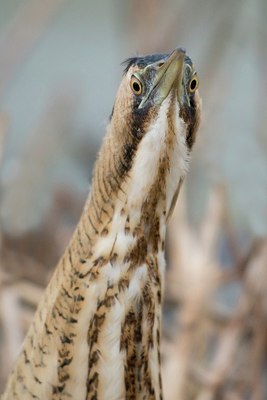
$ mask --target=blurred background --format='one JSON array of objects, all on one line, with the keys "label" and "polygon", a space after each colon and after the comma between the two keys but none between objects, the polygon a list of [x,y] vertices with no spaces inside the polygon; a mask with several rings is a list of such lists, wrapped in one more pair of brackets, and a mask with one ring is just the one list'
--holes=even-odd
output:
[{"label": "blurred background", "polygon": [[200,90],[203,101],[203,118],[194,151],[189,175],[169,227],[167,253],[167,264],[163,335],[163,381],[166,400],[262,400],[267,398],[267,140],[266,132],[267,118],[266,106],[267,84],[267,0],[104,0],[100,1],[76,0],[0,0],[0,311],[0,388],[1,392],[42,293],[56,264],[76,225],[89,189],[92,167],[103,136],[123,69],[119,64],[127,57],[154,52],[169,52],[176,47],[185,47],[194,61],[200,77]]}]

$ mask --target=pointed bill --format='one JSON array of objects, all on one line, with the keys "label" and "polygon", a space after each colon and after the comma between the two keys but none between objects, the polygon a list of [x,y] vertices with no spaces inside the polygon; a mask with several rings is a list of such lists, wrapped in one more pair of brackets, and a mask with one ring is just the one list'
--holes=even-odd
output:
[{"label": "pointed bill", "polygon": [[[154,104],[161,105],[162,103],[169,94],[173,86],[177,87],[178,101],[181,101],[182,90],[183,72],[184,66],[185,50],[181,49],[175,49],[166,61],[162,65],[158,66],[155,74],[155,78],[152,86],[138,107],[142,109],[149,99],[153,97]],[[155,63],[146,67],[148,69],[155,68]]]}]

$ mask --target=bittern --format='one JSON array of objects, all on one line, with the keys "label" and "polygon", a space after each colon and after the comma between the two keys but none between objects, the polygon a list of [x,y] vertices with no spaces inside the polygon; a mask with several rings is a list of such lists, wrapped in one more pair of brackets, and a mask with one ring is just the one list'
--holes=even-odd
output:
[{"label": "bittern", "polygon": [[169,55],[160,54],[131,58],[125,62],[125,71],[117,94],[107,130],[94,170],[91,190],[80,220],[71,240],[59,263],[40,303],[3,396],[3,400],[18,399],[73,399],[77,400],[162,399],[160,342],[161,332],[161,308],[163,293],[165,261],[164,256],[166,225],[176,202],[178,193],[187,171],[191,152],[200,118],[200,100],[198,92],[198,78],[192,62],[183,49],[176,49]]}]

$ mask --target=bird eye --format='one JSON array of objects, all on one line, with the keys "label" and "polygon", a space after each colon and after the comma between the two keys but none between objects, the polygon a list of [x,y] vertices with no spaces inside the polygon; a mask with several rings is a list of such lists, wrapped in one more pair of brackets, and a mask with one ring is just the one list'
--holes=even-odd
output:
[{"label": "bird eye", "polygon": [[199,85],[199,81],[197,77],[195,75],[191,80],[189,85],[189,89],[191,93],[195,92],[197,89]]},{"label": "bird eye", "polygon": [[142,92],[142,83],[133,75],[131,78],[131,79],[130,83],[131,87],[132,90],[135,95],[140,95]]}]

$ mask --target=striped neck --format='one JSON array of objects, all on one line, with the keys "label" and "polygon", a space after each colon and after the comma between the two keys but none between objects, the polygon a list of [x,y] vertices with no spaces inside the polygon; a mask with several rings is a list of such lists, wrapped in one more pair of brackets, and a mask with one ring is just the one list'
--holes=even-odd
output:
[{"label": "striped neck", "polygon": [[[157,251],[160,242],[164,242],[166,220],[186,171],[189,157],[185,136],[185,129],[178,117],[178,110],[172,110],[178,105],[170,99],[166,99],[154,121],[150,126],[144,126],[147,132],[128,130],[123,126],[117,125],[116,120],[111,122],[97,161],[94,173],[91,192],[72,242],[78,246],[78,252],[84,259],[97,254],[97,242],[104,238],[107,245],[107,251],[110,255],[111,247],[108,237],[114,237],[122,232],[129,233],[134,236],[141,235],[145,237],[148,242],[148,251]],[[103,258],[103,253],[98,255]],[[181,132],[178,136],[177,131]]]}]

